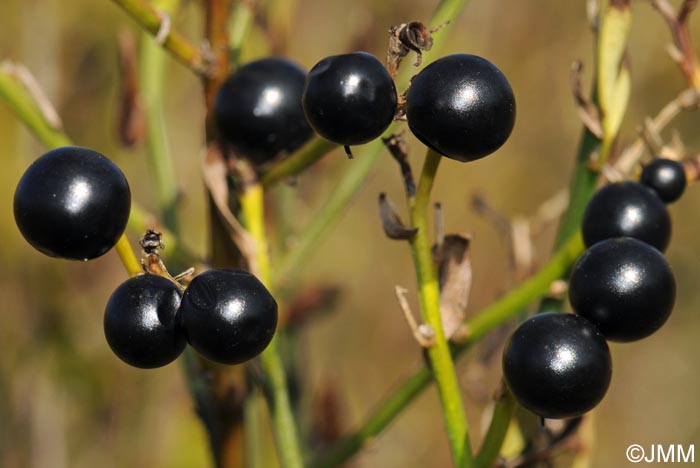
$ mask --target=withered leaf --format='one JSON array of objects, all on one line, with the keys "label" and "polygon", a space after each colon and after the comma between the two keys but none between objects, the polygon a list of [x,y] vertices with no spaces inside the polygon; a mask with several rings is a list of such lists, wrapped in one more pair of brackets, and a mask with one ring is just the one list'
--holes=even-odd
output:
[{"label": "withered leaf", "polygon": [[418,230],[416,228],[408,227],[404,225],[392,203],[384,193],[381,193],[379,197],[379,209],[380,217],[385,234],[391,239],[404,240],[408,240],[412,238]]},{"label": "withered leaf", "polygon": [[444,332],[446,337],[451,338],[461,329],[465,319],[472,280],[472,270],[469,249],[471,237],[459,234],[450,234],[445,236],[441,249],[436,252],[440,289],[440,309]]},{"label": "withered leaf", "polygon": [[201,163],[204,182],[212,200],[220,221],[233,243],[247,261],[249,271],[257,272],[257,265],[255,261],[255,242],[236,218],[229,207],[228,167],[219,147],[215,144],[209,144],[202,158]]}]

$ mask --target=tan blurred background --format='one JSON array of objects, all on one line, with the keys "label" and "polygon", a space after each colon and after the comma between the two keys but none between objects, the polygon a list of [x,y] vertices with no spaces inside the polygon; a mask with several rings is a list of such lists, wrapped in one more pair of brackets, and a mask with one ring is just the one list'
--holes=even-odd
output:
[{"label": "tan blurred background", "polygon": [[[11,204],[14,188],[24,168],[44,150],[0,102],[0,257],[0,467],[202,467],[210,464],[205,435],[194,413],[178,363],[156,371],[136,370],[121,363],[109,350],[102,333],[103,307],[112,291],[126,276],[114,253],[85,265],[49,259],[32,250],[20,237],[13,221]],[[580,57],[591,71],[592,39],[585,19],[585,2],[518,2],[510,0],[472,0],[447,41],[446,52],[468,52],[488,57],[506,73],[515,91],[519,110],[516,128],[508,143],[491,157],[465,166],[448,160],[441,169],[434,197],[444,203],[447,231],[472,232],[474,282],[469,311],[473,313],[512,286],[507,246],[494,228],[469,207],[473,193],[482,192],[494,206],[509,216],[534,212],[541,203],[567,185],[581,129],[569,88],[569,64]],[[314,398],[323,382],[332,382],[342,397],[343,428],[349,430],[359,424],[392,388],[421,364],[421,356],[394,300],[394,284],[408,286],[415,306],[415,283],[408,246],[385,238],[377,218],[376,195],[385,190],[403,210],[401,183],[395,163],[386,155],[339,223],[298,275],[302,283],[327,282],[343,285],[342,299],[333,314],[313,323],[303,334],[305,397]],[[691,187],[681,201],[671,207],[675,232],[668,256],[678,279],[678,305],[668,324],[654,336],[639,343],[612,346],[615,368],[611,389],[596,413],[595,466],[625,466],[624,449],[631,443],[700,443],[699,305],[700,255],[700,187]],[[130,181],[134,198],[154,210],[142,151],[120,148],[115,130],[118,88],[117,35],[124,30],[137,31],[133,22],[109,0],[3,0],[0,9],[0,58],[26,63],[55,104],[73,141],[105,153],[122,167]],[[427,20],[436,2],[424,0],[275,0],[278,13],[295,31],[285,53],[308,68],[324,56],[362,48],[383,57],[388,26],[411,20]],[[203,133],[200,87],[197,78],[171,59],[168,63],[166,118],[184,202],[181,216],[186,244],[201,254],[206,250],[203,187],[196,174]],[[632,99],[623,130],[623,142],[630,142],[645,116],[653,115],[685,86],[684,79],[663,50],[670,37],[662,20],[645,1],[633,2],[634,21],[631,38]],[[431,388],[355,460],[358,467],[446,467],[450,462],[436,394]],[[336,152],[309,174],[301,177],[282,213],[297,230],[303,229],[350,162]],[[483,377],[463,358],[458,366],[476,442],[482,437],[484,397],[497,389],[499,355]],[[700,151],[699,113],[683,115],[674,123],[691,151]],[[198,2],[189,2],[173,23],[195,41],[201,35]],[[244,57],[250,59],[268,54],[264,36],[253,33]],[[545,260],[553,233],[550,229],[537,243],[538,262]],[[414,171],[418,170],[422,152],[414,145]]]}]

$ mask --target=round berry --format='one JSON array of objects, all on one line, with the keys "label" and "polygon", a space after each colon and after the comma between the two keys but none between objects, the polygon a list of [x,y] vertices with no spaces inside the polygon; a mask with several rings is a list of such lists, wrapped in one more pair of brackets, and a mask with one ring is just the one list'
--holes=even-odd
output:
[{"label": "round berry", "polygon": [[570,314],[549,312],[536,315],[523,322],[514,332],[505,348],[503,356],[503,372],[507,386],[522,406],[544,418],[558,419],[576,417],[592,409],[602,400],[609,386],[612,370],[611,355],[606,341],[601,333],[589,322],[582,317]]},{"label": "round berry", "polygon": [[301,103],[301,99],[307,72],[297,64],[286,59],[273,57],[250,62],[242,66],[226,80],[219,90],[215,99],[214,112],[217,126],[221,135],[237,153],[247,158],[256,164],[263,164],[282,154],[289,154],[300,147],[311,138],[313,133],[305,118]]},{"label": "round berry", "polygon": [[446,157],[463,162],[477,160],[490,154],[503,145],[510,135],[515,123],[516,108],[514,94],[508,81],[501,71],[491,62],[475,55],[456,54],[441,58],[430,64],[413,79],[406,97],[406,114],[409,127],[416,137],[427,146]]},{"label": "round berry", "polygon": [[632,237],[643,241],[655,247],[661,251],[665,250],[669,243],[671,232],[671,220],[666,206],[652,190],[638,183],[628,181],[609,184],[601,188],[591,199],[585,211],[582,223],[582,232],[585,245],[589,247],[602,240],[620,237]]},{"label": "round berry", "polygon": [[14,214],[16,223],[24,238],[35,248],[48,256],[76,260],[89,260],[103,255],[115,245],[124,231],[129,217],[131,201],[129,185],[122,171],[107,158],[92,150],[79,147],[63,147],[51,151],[37,159],[26,171],[20,180],[14,195]]},{"label": "round berry", "polygon": [[685,172],[682,164],[676,161],[665,159],[656,159],[643,168],[640,181],[644,185],[654,190],[659,197],[666,203],[671,203],[679,199],[685,190],[687,183]]},{"label": "round berry", "polygon": [[262,283],[247,271],[224,269],[222,270],[209,270],[195,277],[186,289],[180,309],[182,323],[188,341],[192,347],[205,357],[213,361],[226,364],[238,364],[251,359],[261,353],[271,341],[275,331],[277,322],[277,303]]},{"label": "round berry", "polygon": [[315,131],[323,137],[333,142],[347,146],[366,143],[380,136],[393,120],[397,106],[397,95],[394,83],[383,64],[366,51],[328,57],[322,60],[311,69],[307,79],[303,97],[303,106],[307,119]]},{"label": "round berry", "polygon": [[170,281],[154,274],[145,274],[130,278],[119,286],[110,297],[106,307],[104,319],[104,333],[110,347],[119,358],[130,365],[141,368],[155,368],[169,364],[181,354],[187,344],[184,335],[180,328],[177,314],[181,299],[180,290]]},{"label": "round berry", "polygon": [[609,340],[624,342],[638,340],[655,332],[666,322],[673,308],[676,288],[673,272],[662,254],[656,249],[641,241],[631,238],[620,238],[602,241],[589,248],[577,262],[572,272],[569,289],[569,296],[572,307],[576,313],[591,321]]}]

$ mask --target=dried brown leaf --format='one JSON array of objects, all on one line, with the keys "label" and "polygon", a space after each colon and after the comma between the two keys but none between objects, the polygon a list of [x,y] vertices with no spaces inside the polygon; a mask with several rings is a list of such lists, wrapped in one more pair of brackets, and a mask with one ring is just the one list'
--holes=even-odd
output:
[{"label": "dried brown leaf", "polygon": [[472,269],[469,248],[471,239],[469,235],[449,234],[445,238],[441,249],[437,254],[440,289],[440,308],[443,326],[446,337],[451,338],[460,330],[465,319],[472,281]]},{"label": "dried brown leaf", "polygon": [[418,229],[404,225],[393,204],[383,192],[379,197],[379,212],[385,234],[391,239],[400,240],[409,240],[414,236]]},{"label": "dried brown leaf", "polygon": [[257,270],[257,264],[255,260],[255,242],[235,217],[229,206],[229,190],[227,178],[229,170],[226,162],[217,144],[210,144],[205,152],[201,162],[205,185],[210,195],[219,218],[231,240],[247,261],[248,269],[255,274]]}]

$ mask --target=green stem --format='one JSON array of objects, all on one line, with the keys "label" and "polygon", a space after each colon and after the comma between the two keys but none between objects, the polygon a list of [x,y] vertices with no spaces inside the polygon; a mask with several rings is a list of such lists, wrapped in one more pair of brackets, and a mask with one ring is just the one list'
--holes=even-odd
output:
[{"label": "green stem", "polygon": [[[168,143],[163,112],[165,81],[165,55],[160,47],[148,37],[144,37],[141,45],[140,68],[140,87],[147,128],[147,162],[153,177],[155,191],[161,216],[165,227],[174,233],[178,234],[177,209],[177,200],[178,192],[172,158]],[[179,4],[179,0],[156,0],[153,6],[168,14],[174,14]]]},{"label": "green stem", "polygon": [[335,187],[329,198],[310,224],[306,227],[294,246],[277,264],[275,270],[274,283],[277,284],[289,277],[316,248],[319,241],[329,229],[340,217],[344,209],[366,179],[377,161],[384,144],[379,140],[375,140],[367,145],[361,156],[356,157],[351,166]]},{"label": "green stem", "polygon": [[595,191],[599,175],[596,171],[592,170],[590,160],[591,155],[600,144],[600,140],[586,128],[584,128],[581,139],[570,186],[569,205],[561,220],[555,243],[555,248],[561,246],[565,240],[580,229],[581,223],[585,209],[589,200]]},{"label": "green stem", "polygon": [[316,162],[322,157],[339,146],[335,143],[331,142],[320,137],[318,137],[309,142],[293,154],[278,163],[262,174],[261,181],[264,186],[270,186],[280,181],[297,175]]},{"label": "green stem", "polygon": [[[297,431],[288,393],[285,372],[278,348],[278,339],[276,335],[260,357],[261,364],[269,387],[273,428],[281,462],[285,468],[301,468],[303,464]],[[256,241],[256,260],[259,279],[270,288],[270,265],[267,240],[264,221],[264,200],[262,187],[258,182],[247,187],[240,197],[243,221],[251,236]]]},{"label": "green stem", "polygon": [[50,148],[55,148],[65,146],[69,146],[72,144],[61,128],[56,128],[50,124],[44,116],[34,100],[23,85],[14,75],[12,71],[13,64],[5,61],[0,69],[0,95],[6,102],[10,108],[35,136],[40,141],[46,146]]},{"label": "green stem", "polygon": [[507,433],[516,405],[515,399],[506,387],[502,396],[496,403],[489,428],[480,449],[476,456],[476,468],[492,468],[499,454]]},{"label": "green stem", "polygon": [[469,441],[467,422],[459,387],[449,347],[444,333],[440,311],[440,291],[433,258],[429,224],[429,209],[430,195],[442,156],[434,151],[429,149],[418,184],[416,196],[410,200],[410,211],[412,226],[418,230],[410,241],[416,271],[423,322],[431,326],[434,332],[434,343],[426,350],[437,385],[443,410],[448,437],[455,465],[459,467],[470,467],[474,464]]},{"label": "green stem", "polygon": [[[162,47],[169,51],[173,57],[190,68],[196,73],[200,75],[208,75],[211,71],[211,60],[197,47],[191,43],[177,31],[170,30],[162,42]],[[157,36],[161,29],[163,19],[163,15],[157,11],[145,0],[111,0],[124,10],[144,29],[153,36]]]},{"label": "green stem", "polygon": [[123,265],[129,275],[134,276],[144,272],[128,240],[127,236],[124,233],[120,238],[115,246],[115,250],[120,258]]},{"label": "green stem", "polygon": [[[584,250],[583,243],[579,232],[567,240],[538,272],[510,292],[481,311],[468,323],[469,337],[467,341],[453,347],[453,355],[458,356],[464,353],[473,344],[502,324],[515,317],[520,310],[539,299],[549,290],[551,283],[566,273]],[[367,443],[380,434],[427,386],[432,380],[432,374],[427,367],[423,367],[410,377],[382,403],[364,424],[355,432],[343,438],[327,452],[310,464],[311,468],[328,468],[341,465],[350,459]]]}]

